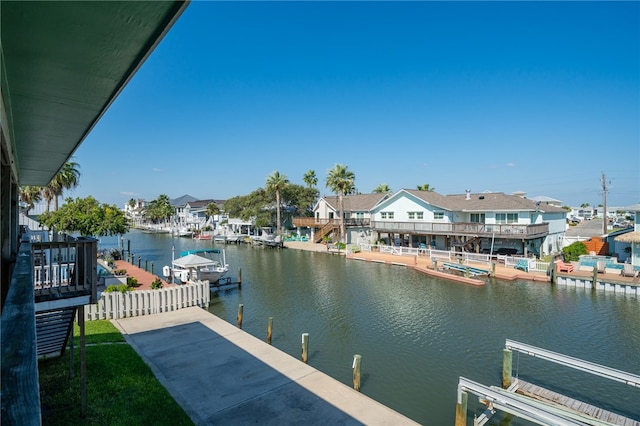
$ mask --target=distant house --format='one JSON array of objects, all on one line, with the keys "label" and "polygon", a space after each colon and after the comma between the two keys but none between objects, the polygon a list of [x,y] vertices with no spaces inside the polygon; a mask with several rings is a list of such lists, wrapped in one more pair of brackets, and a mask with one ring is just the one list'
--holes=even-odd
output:
[{"label": "distant house", "polygon": [[[371,234],[370,224],[371,210],[376,204],[389,197],[389,194],[356,194],[343,196],[344,211],[343,215],[346,231],[345,242],[350,243],[366,240],[368,241]],[[313,208],[314,218],[302,217],[293,218],[293,226],[310,228],[312,241],[317,242],[321,241],[323,237],[333,235],[335,240],[338,236],[340,224],[340,204],[338,196],[322,196]]]},{"label": "distant house", "polygon": [[206,226],[215,227],[215,223],[220,221],[219,214],[212,217],[207,217],[206,210],[208,205],[212,203],[216,203],[221,212],[224,205],[224,200],[205,199],[207,200],[194,200],[188,201],[183,205],[175,205],[177,222],[179,226],[194,229],[200,229]]},{"label": "distant house", "polygon": [[636,220],[635,222],[633,231],[624,233],[615,237],[614,240],[617,243],[626,243],[630,245],[631,251],[628,255],[629,255],[630,262],[637,270],[640,269],[640,225],[637,220],[638,214],[640,211],[640,204],[636,204],[625,208],[625,211],[631,212]]}]

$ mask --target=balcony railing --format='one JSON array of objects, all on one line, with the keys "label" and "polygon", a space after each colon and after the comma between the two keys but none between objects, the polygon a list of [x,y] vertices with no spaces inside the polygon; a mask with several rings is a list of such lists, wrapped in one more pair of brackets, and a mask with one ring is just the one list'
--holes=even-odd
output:
[{"label": "balcony railing", "polygon": [[549,230],[549,223],[529,225],[509,224],[489,224],[464,222],[460,223],[411,222],[371,221],[371,229],[378,231],[387,232],[442,235],[455,235],[494,236],[507,237],[530,238],[542,236],[548,234]]},{"label": "balcony railing", "polygon": [[[294,226],[298,227],[302,227],[321,228],[330,223],[335,226],[340,226],[340,219],[318,219],[311,217],[296,217],[292,219],[292,221]],[[352,227],[356,226],[361,227],[369,227],[371,222],[369,218],[365,219],[349,218],[344,220],[345,227]]]},{"label": "balcony railing", "polygon": [[82,296],[90,296],[90,303],[96,303],[97,299],[97,240],[92,238],[79,238],[65,237],[64,241],[46,242],[34,242],[30,245],[33,262],[33,285],[36,302],[54,299],[61,299]]},{"label": "balcony railing", "polygon": [[[549,234],[549,223],[529,225],[511,224],[489,224],[465,222],[457,223],[422,222],[409,222],[375,221],[368,219],[345,219],[345,226],[366,226],[376,231],[387,232],[441,235],[459,235],[490,236],[529,238],[533,238]],[[339,227],[340,219],[318,219],[311,217],[297,217],[292,219],[294,226],[303,227],[321,228],[330,222]]]}]

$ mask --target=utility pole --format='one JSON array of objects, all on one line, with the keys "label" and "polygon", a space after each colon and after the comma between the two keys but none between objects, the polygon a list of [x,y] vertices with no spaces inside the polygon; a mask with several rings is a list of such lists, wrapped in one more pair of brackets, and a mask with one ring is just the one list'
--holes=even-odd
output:
[{"label": "utility pole", "polygon": [[606,196],[607,192],[606,181],[605,173],[603,171],[602,176],[603,200],[603,207],[604,211],[603,216],[603,235],[607,235],[608,221],[607,211]]}]

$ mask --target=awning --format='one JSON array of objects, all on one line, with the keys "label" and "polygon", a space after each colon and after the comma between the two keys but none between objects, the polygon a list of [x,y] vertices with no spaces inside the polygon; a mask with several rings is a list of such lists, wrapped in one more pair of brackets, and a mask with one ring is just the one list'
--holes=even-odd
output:
[{"label": "awning", "polygon": [[640,243],[640,232],[636,231],[632,231],[618,236],[614,238],[615,241],[629,243]]}]

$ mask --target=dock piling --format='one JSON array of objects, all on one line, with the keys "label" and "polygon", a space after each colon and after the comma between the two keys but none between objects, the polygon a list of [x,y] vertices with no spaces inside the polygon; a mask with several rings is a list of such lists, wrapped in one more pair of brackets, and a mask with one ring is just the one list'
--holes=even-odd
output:
[{"label": "dock piling", "polygon": [[243,311],[243,304],[239,304],[238,308],[237,321],[237,327],[240,329],[242,329]]},{"label": "dock piling", "polygon": [[354,355],[352,368],[353,370],[353,384],[354,388],[356,391],[360,391],[361,371],[361,355],[357,354],[355,355]]},{"label": "dock piling", "polygon": [[506,389],[510,387],[512,383],[512,351],[509,349],[503,349],[503,357],[502,380],[502,388]]},{"label": "dock piling", "polygon": [[272,338],[273,318],[273,317],[269,317],[268,319],[267,336],[267,343],[270,344],[271,344]]},{"label": "dock piling", "polygon": [[237,277],[238,284],[238,288],[241,288],[242,282],[242,269],[240,268],[238,268],[238,279]]},{"label": "dock piling", "polygon": [[145,259],[145,266],[144,270],[147,271],[148,271],[148,259]]},{"label": "dock piling", "polygon": [[466,422],[467,406],[468,396],[467,392],[462,391],[458,391],[459,393],[459,400],[456,404],[455,419],[455,426],[465,426]]},{"label": "dock piling", "polygon": [[302,336],[302,361],[307,364],[308,356],[309,334],[310,333],[303,333]]}]

